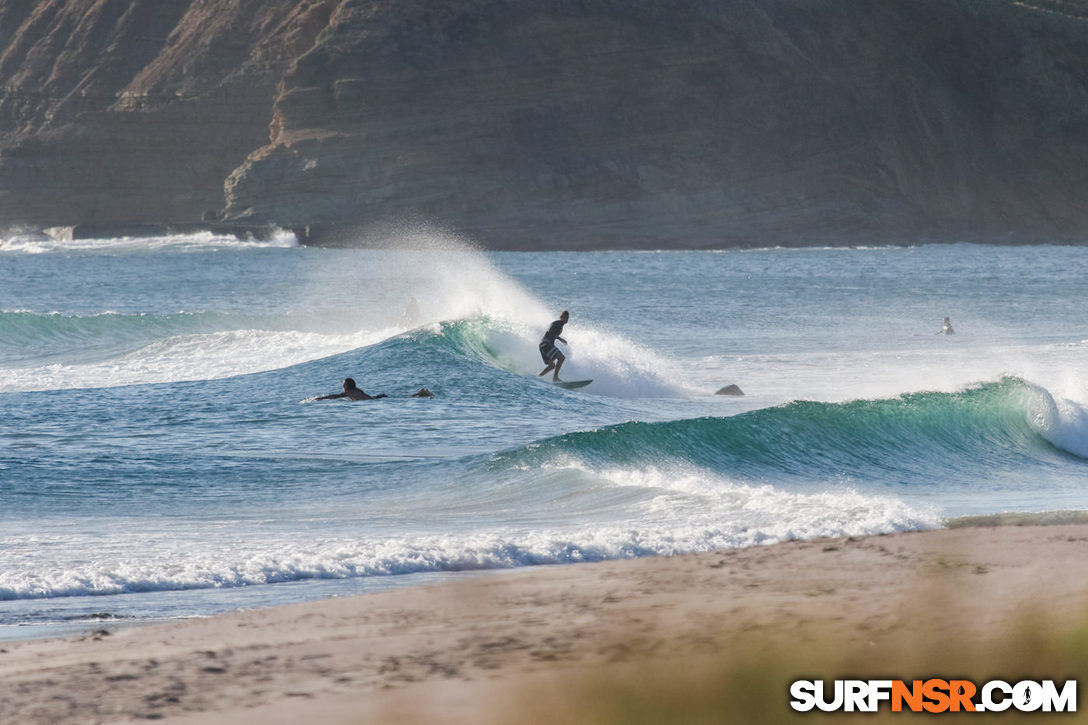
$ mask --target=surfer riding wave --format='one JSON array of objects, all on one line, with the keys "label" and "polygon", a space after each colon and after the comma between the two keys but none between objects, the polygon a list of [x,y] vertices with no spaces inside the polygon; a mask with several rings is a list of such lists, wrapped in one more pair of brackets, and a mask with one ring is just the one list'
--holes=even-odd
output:
[{"label": "surfer riding wave", "polygon": [[565,361],[565,357],[555,344],[556,339],[566,344],[566,340],[560,336],[566,323],[569,319],[569,311],[563,310],[559,319],[552,322],[539,344],[540,354],[546,366],[538,375],[543,376],[554,369],[553,382],[559,382],[559,373],[562,366]]}]

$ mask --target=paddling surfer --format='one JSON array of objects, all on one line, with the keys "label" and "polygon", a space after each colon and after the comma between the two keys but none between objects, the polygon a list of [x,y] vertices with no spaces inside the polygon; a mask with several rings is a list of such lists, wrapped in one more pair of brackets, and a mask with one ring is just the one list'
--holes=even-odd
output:
[{"label": "paddling surfer", "polygon": [[563,328],[569,319],[569,312],[564,310],[561,314],[559,319],[554,321],[545,333],[539,345],[540,355],[547,366],[538,376],[543,376],[554,369],[553,382],[558,382],[560,370],[566,358],[555,344],[556,339],[566,344],[567,342],[561,335]]},{"label": "paddling surfer", "polygon": [[[324,395],[314,398],[314,400],[324,400],[344,398],[354,401],[379,399],[388,397],[386,394],[370,395],[361,389],[357,387],[356,382],[351,378],[346,378],[343,383],[343,392],[335,394]],[[418,391],[409,397],[434,397],[434,394],[426,388],[420,388]]]}]

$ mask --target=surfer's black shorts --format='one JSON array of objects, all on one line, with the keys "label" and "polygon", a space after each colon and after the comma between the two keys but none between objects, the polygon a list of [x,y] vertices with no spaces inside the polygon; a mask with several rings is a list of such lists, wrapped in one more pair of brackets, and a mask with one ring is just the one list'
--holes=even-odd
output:
[{"label": "surfer's black shorts", "polygon": [[549,364],[559,356],[560,352],[553,341],[546,340],[542,340],[539,345],[540,354],[545,364]]}]

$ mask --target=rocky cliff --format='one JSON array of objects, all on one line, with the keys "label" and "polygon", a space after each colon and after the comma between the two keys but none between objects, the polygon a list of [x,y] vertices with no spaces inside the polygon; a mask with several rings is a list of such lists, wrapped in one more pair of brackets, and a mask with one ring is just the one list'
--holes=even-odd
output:
[{"label": "rocky cliff", "polygon": [[34,225],[228,222],[246,227],[289,226],[322,241],[352,243],[374,225],[422,221],[460,231],[488,246],[508,248],[648,247],[928,241],[1084,241],[1088,234],[1088,0],[312,0],[0,0],[0,223]]}]

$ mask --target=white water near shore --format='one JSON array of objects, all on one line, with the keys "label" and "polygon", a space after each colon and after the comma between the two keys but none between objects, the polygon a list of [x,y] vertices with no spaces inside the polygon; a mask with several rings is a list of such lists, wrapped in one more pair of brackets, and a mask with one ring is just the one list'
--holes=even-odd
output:
[{"label": "white water near shore", "polygon": [[[7,244],[0,252],[0,398],[2,402],[0,623],[18,625],[94,615],[149,617],[219,611],[253,601],[286,601],[413,576],[743,547],[800,537],[850,535],[939,526],[947,516],[1088,508],[1088,401],[1082,248],[971,246],[711,252],[484,254],[449,236],[414,234],[403,249],[335,250],[212,239],[114,240],[48,249]],[[572,310],[564,377],[595,380],[582,391],[560,391],[539,378],[538,337],[562,308]],[[351,376],[386,400],[308,402]],[[434,401],[405,398],[420,385],[436,392]],[[729,382],[742,387],[743,398],[713,395]],[[945,314],[953,318],[956,336],[936,335]]]}]

